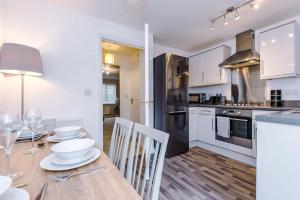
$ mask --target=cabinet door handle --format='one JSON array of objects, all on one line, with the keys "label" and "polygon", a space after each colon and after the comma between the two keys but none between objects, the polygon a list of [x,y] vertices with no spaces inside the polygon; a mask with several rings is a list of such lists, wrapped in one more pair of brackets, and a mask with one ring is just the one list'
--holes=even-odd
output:
[{"label": "cabinet door handle", "polygon": [[222,80],[222,69],[220,67],[220,80]]},{"label": "cabinet door handle", "polygon": [[212,131],[214,131],[214,118],[212,118]]},{"label": "cabinet door handle", "polygon": [[256,139],[257,137],[257,129],[256,124],[253,124],[254,134],[253,135],[253,139]]}]

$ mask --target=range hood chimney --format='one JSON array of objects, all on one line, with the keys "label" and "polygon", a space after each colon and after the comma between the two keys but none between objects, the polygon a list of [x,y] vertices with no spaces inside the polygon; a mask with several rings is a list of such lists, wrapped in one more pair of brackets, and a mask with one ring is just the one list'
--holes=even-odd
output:
[{"label": "range hood chimney", "polygon": [[259,55],[255,50],[255,34],[253,30],[249,30],[244,32],[237,35],[236,36],[236,53],[230,57],[220,64],[219,63],[219,67],[234,68],[249,66],[259,64],[260,60],[260,56]]}]

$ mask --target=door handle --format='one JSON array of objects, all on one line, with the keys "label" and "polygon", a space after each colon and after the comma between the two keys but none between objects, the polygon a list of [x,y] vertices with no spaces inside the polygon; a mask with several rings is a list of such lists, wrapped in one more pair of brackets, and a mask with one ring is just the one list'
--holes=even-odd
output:
[{"label": "door handle", "polygon": [[254,134],[253,135],[253,139],[256,139],[257,137],[257,129],[256,124],[253,124]]},{"label": "door handle", "polygon": [[171,111],[173,112],[168,112],[168,114],[179,114],[186,113],[186,111]]},{"label": "door handle", "polygon": [[214,131],[214,118],[212,118],[212,131]]}]

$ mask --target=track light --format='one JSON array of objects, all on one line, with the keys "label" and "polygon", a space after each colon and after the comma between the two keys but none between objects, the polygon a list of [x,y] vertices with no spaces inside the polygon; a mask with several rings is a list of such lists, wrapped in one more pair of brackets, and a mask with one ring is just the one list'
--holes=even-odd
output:
[{"label": "track light", "polygon": [[240,18],[240,16],[238,10],[239,9],[236,9],[235,15],[235,19],[237,22]]},{"label": "track light", "polygon": [[228,25],[229,23],[226,17],[226,15],[224,15],[224,26]]},{"label": "track light", "polygon": [[255,10],[259,9],[260,7],[260,6],[257,2],[257,0],[245,0],[245,2],[240,4],[236,6],[232,6],[226,9],[224,13],[216,17],[212,18],[211,19],[211,30],[215,30],[216,27],[215,26],[219,19],[221,21],[223,17],[223,22],[224,26],[228,25],[229,23],[229,19],[228,21],[227,17],[232,20],[233,16],[236,21],[240,20],[240,14],[241,8],[248,7],[249,9],[249,6]]}]

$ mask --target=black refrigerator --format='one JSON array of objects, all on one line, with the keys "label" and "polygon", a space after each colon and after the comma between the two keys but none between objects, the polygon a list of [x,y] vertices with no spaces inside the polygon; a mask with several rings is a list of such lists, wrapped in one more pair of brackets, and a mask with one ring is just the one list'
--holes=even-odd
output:
[{"label": "black refrigerator", "polygon": [[188,113],[188,83],[189,75],[188,58],[183,57],[166,53],[154,58],[154,127],[170,134],[169,140],[166,153],[166,157],[170,157],[184,153],[186,153],[189,149]]}]

